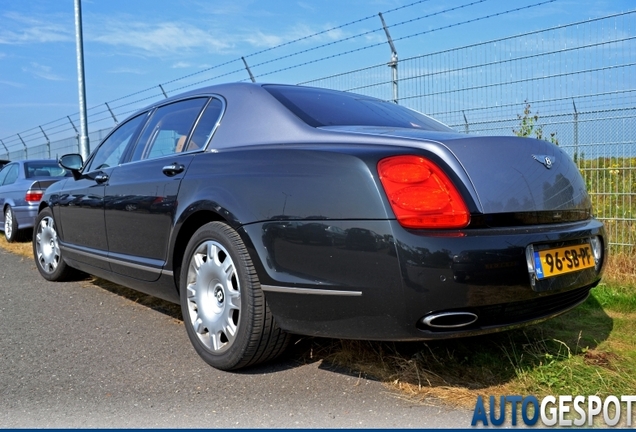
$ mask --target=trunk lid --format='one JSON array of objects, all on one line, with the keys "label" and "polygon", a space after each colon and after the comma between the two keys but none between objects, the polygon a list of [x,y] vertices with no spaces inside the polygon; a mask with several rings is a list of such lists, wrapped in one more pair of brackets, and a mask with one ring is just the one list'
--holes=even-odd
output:
[{"label": "trunk lid", "polygon": [[577,167],[568,154],[552,143],[531,138],[494,136],[484,137],[454,133],[432,132],[413,129],[403,129],[368,127],[325,127],[334,131],[402,138],[413,140],[410,146],[418,148],[417,141],[436,142],[443,145],[455,156],[466,172],[475,191],[484,214],[521,213],[534,213],[539,222],[544,223],[586,219],[590,216],[591,204],[585,183]]}]

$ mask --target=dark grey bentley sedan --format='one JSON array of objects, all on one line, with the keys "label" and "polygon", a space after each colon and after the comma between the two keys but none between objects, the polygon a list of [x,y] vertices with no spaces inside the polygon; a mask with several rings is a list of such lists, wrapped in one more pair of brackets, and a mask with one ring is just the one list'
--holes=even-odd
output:
[{"label": "dark grey bentley sedan", "polygon": [[607,245],[603,225],[594,218],[584,181],[568,155],[551,143],[527,138],[471,136],[457,133],[427,116],[395,104],[360,95],[308,87],[239,83],[208,87],[166,99],[137,112],[113,130],[85,161],[78,155],[64,155],[59,162],[74,175],[48,187],[40,206],[32,246],[39,273],[48,280],[62,280],[77,269],[181,304],[187,333],[199,355],[209,364],[220,369],[236,369],[271,359],[283,352],[291,333],[342,338],[406,341],[469,336],[537,322],[562,313],[583,302],[600,279]]}]

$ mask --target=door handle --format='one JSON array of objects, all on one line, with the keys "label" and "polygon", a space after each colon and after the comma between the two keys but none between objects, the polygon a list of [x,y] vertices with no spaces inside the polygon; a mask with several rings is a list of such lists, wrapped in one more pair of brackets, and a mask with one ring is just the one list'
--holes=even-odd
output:
[{"label": "door handle", "polygon": [[162,170],[165,175],[170,177],[180,173],[184,171],[186,167],[182,164],[176,162],[169,165],[165,166],[164,166]]},{"label": "door handle", "polygon": [[107,174],[103,173],[98,173],[94,178],[95,181],[99,184],[106,183],[104,182],[108,181],[109,177]]}]

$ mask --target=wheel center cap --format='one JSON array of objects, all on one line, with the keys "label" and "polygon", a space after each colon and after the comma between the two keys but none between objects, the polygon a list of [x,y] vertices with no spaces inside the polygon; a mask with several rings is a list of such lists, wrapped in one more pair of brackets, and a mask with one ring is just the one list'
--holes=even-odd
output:
[{"label": "wheel center cap", "polygon": [[224,299],[224,293],[222,288],[221,287],[217,287],[214,294],[216,298],[219,303],[223,303]]}]

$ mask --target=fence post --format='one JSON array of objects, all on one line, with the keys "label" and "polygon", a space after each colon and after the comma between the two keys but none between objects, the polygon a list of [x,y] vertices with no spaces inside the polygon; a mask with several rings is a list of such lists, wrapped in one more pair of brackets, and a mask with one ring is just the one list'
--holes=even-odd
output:
[{"label": "fence post", "polygon": [[464,111],[462,109],[463,118],[464,116],[465,126],[465,133],[468,134],[469,134],[469,125],[467,119],[467,118]]},{"label": "fence post", "polygon": [[256,82],[254,77],[244,57],[241,57],[242,60],[248,73],[252,83],[254,83]]},{"label": "fence post", "polygon": [[67,116],[67,117],[73,128],[75,130],[78,147],[78,153],[81,153],[80,140],[79,133],[76,127],[69,116]]},{"label": "fence post", "polygon": [[575,148],[574,155],[574,160],[577,165],[580,158],[580,156],[578,150],[578,113],[574,100],[573,101],[574,113],[573,117],[574,121],[574,144]]},{"label": "fence post", "polygon": [[47,153],[49,158],[51,157],[50,148],[50,141],[48,137],[45,132],[41,126],[39,126],[39,127],[47,142]]},{"label": "fence post", "polygon": [[2,140],[0,140],[0,142],[4,148],[6,152],[7,158],[8,160],[9,158],[9,151],[8,149]]},{"label": "fence post", "polygon": [[392,76],[393,98],[393,102],[397,104],[398,102],[398,73],[397,69],[398,65],[398,55],[394,44],[381,12],[379,14],[391,51],[391,60],[387,65],[392,68]]},{"label": "fence post", "polygon": [[107,102],[105,102],[105,104],[114,121],[117,126],[118,122],[118,121],[113,112],[109,106]]},{"label": "fence post", "polygon": [[24,147],[25,151],[25,159],[28,159],[28,149],[26,145],[26,144],[22,138],[19,133],[17,135],[22,143]]}]

